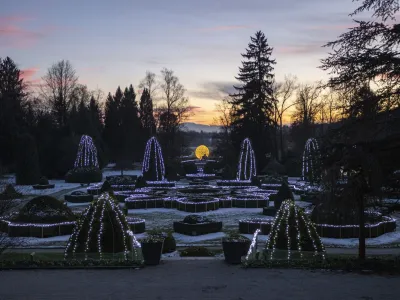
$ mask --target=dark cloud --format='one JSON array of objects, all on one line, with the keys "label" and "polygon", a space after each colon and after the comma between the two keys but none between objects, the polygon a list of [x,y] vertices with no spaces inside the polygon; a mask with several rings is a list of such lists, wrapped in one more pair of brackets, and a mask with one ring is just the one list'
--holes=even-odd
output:
[{"label": "dark cloud", "polygon": [[212,82],[205,82],[201,85],[202,89],[197,91],[189,91],[189,95],[196,98],[206,99],[213,100],[220,100],[226,96],[235,92],[234,88],[233,87],[234,85],[238,85],[238,82],[214,82],[210,81]]}]

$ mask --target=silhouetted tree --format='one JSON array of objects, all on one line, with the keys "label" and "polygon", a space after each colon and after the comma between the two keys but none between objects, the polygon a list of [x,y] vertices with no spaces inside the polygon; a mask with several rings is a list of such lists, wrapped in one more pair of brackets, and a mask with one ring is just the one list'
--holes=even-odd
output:
[{"label": "silhouetted tree", "polygon": [[140,100],[140,117],[144,133],[145,140],[149,139],[151,136],[155,135],[156,131],[156,127],[154,115],[153,110],[153,102],[150,96],[150,94],[147,88],[144,88]]},{"label": "silhouetted tree", "polygon": [[118,88],[116,94],[118,96],[114,97],[110,93],[108,94],[105,105],[105,120],[104,125],[103,138],[109,150],[111,160],[115,162],[117,158],[119,149],[120,137],[120,131],[119,133],[120,123],[119,110],[120,102],[122,98],[122,93],[119,87]]},{"label": "silhouetted tree", "polygon": [[69,61],[62,60],[52,65],[47,71],[46,75],[41,79],[45,82],[40,87],[42,97],[46,102],[49,108],[54,115],[57,124],[60,129],[67,125],[68,113],[72,105],[73,95],[76,91],[78,81],[78,77],[72,65]]},{"label": "silhouetted tree", "polygon": [[274,114],[276,99],[273,98],[273,66],[276,62],[271,57],[273,48],[268,45],[267,39],[262,31],[258,31],[251,40],[246,51],[242,56],[245,60],[242,63],[242,67],[239,67],[239,73],[236,79],[243,85],[239,86],[234,86],[236,93],[231,95],[230,102],[232,106],[234,119],[232,126],[232,136],[237,149],[242,140],[247,137],[251,138],[256,157],[256,161],[259,170],[266,162],[266,154],[272,152],[276,155],[276,147],[271,148],[271,143],[274,143],[275,139]]},{"label": "silhouetted tree", "polygon": [[327,43],[324,47],[330,47],[334,50],[329,54],[328,58],[322,60],[321,69],[330,71],[331,76],[327,85],[336,89],[349,90],[353,92],[357,90],[373,81],[377,84],[376,96],[379,98],[379,106],[386,111],[400,106],[400,71],[398,67],[399,62],[398,49],[400,42],[400,24],[391,25],[395,19],[395,15],[399,10],[399,5],[398,0],[362,0],[362,4],[350,15],[354,16],[362,12],[371,10],[373,12],[371,21],[359,21],[355,20],[355,26],[344,33],[335,41]]},{"label": "silhouetted tree", "polygon": [[11,58],[7,57],[4,59],[0,59],[0,146],[0,160],[2,165],[9,166],[13,164],[15,160],[16,147],[17,143],[16,136],[20,133],[24,131],[24,111],[26,94],[21,72]]}]

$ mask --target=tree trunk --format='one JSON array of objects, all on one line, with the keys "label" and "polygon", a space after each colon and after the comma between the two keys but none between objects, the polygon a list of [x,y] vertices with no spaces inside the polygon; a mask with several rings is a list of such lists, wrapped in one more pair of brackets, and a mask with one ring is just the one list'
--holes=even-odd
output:
[{"label": "tree trunk", "polygon": [[365,260],[366,254],[366,249],[365,230],[365,219],[364,204],[364,200],[362,195],[359,200],[359,259],[361,260]]}]

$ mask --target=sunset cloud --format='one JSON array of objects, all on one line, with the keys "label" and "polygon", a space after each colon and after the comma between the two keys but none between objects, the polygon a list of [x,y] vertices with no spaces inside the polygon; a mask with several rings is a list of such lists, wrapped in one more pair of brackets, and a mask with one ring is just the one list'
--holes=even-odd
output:
[{"label": "sunset cloud", "polygon": [[32,68],[23,69],[21,70],[21,74],[20,76],[23,80],[28,81],[32,80],[34,76],[38,73],[39,69],[34,67]]},{"label": "sunset cloud", "polygon": [[32,46],[40,39],[44,37],[55,30],[55,27],[49,26],[45,27],[38,31],[27,29],[27,23],[35,19],[32,17],[14,15],[16,16],[9,15],[11,16],[0,16],[0,44],[5,47],[10,48],[28,48]]}]

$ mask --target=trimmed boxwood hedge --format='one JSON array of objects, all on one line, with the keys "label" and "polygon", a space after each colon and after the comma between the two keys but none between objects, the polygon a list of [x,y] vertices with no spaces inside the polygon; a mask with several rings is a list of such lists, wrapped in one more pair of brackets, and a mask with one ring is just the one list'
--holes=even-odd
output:
[{"label": "trimmed boxwood hedge", "polygon": [[11,221],[15,222],[24,223],[53,223],[62,222],[75,221],[75,216],[69,207],[68,207],[63,203],[55,198],[50,196],[40,196],[34,198],[24,205],[18,213],[13,217]]},{"label": "trimmed boxwood hedge", "polygon": [[102,171],[97,167],[82,167],[78,168],[75,168],[69,171],[68,172],[65,177],[65,181],[68,183],[92,183],[101,182],[103,177]]}]

